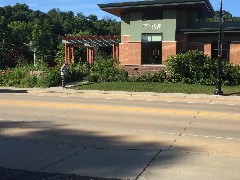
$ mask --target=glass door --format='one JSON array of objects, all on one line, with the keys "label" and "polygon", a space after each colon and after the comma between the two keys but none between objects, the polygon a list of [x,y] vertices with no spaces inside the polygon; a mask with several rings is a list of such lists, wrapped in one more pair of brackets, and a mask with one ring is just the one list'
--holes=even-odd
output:
[{"label": "glass door", "polygon": [[142,64],[150,65],[158,64],[162,64],[162,34],[142,34]]}]

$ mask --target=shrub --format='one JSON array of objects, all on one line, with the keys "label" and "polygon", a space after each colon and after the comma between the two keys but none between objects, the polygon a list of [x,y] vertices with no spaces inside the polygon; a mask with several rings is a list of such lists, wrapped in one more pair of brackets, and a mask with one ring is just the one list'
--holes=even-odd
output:
[{"label": "shrub", "polygon": [[40,76],[42,77],[39,77],[37,82],[35,86],[38,87],[45,87],[45,88],[47,87],[56,86],[60,85],[61,81],[60,71],[56,67],[54,68],[49,68],[47,72],[45,72]]},{"label": "shrub", "polygon": [[88,76],[85,79],[91,82],[101,82],[120,81],[126,81],[127,77],[126,72],[122,69],[118,67],[119,63],[117,59],[108,58],[104,59],[103,59],[95,61],[94,64],[90,67],[90,71]]},{"label": "shrub", "polygon": [[225,85],[239,85],[240,83],[240,67],[239,65],[235,65],[228,63],[230,62],[223,61],[222,66],[223,67],[222,70],[221,76],[222,80],[222,84]]},{"label": "shrub", "polygon": [[19,87],[28,88],[30,88],[35,87],[35,86],[37,82],[37,76],[35,75],[29,75],[25,76],[22,80],[21,78],[21,81],[19,85]]},{"label": "shrub", "polygon": [[31,67],[32,66],[27,65],[21,66],[23,67],[19,66],[15,67],[17,68],[11,69],[6,73],[2,75],[1,76],[1,85],[10,86],[19,86],[21,84],[21,80],[25,78],[25,77],[28,73],[31,68]]},{"label": "shrub", "polygon": [[[191,83],[196,83],[206,85],[214,85],[216,84],[217,68],[217,60],[212,60],[201,52],[202,51],[198,51],[194,50],[196,51],[189,51],[183,54],[179,54],[174,57],[170,57],[167,61],[167,66],[170,71],[172,81],[176,82]],[[227,61],[222,60],[222,69],[221,76],[222,84],[225,85],[239,85],[240,83],[240,66],[231,64]]]},{"label": "shrub", "polygon": [[[28,65],[20,65],[15,68],[11,69],[8,73],[1,75],[0,76],[0,85],[3,86],[7,86],[26,87],[44,87],[57,86],[61,84],[60,67],[56,67],[50,68],[47,67],[46,63],[42,62],[39,62],[36,67]],[[88,72],[88,68],[86,64],[74,64],[68,66],[68,74],[67,81],[83,80],[84,75],[85,77]],[[39,76],[28,73],[31,71],[35,71],[39,69],[42,73],[41,72]]]},{"label": "shrub", "polygon": [[134,82],[165,82],[169,80],[167,80],[167,76],[165,72],[166,71],[160,70],[159,71],[153,74],[145,73],[147,74],[142,74],[139,76],[133,76],[129,78],[129,81]]},{"label": "shrub", "polygon": [[67,69],[68,75],[67,79],[69,80],[67,81],[80,81],[89,74],[89,65],[86,63],[83,64],[79,63],[75,63],[77,64],[72,64],[68,65]]},{"label": "shrub", "polygon": [[207,85],[211,85],[215,83],[216,75],[216,61],[211,60],[208,56],[204,55],[202,51],[192,50],[185,53],[183,53],[179,54],[174,57],[173,56],[168,59],[166,64],[171,74],[171,78],[174,82],[191,83],[198,83]]}]

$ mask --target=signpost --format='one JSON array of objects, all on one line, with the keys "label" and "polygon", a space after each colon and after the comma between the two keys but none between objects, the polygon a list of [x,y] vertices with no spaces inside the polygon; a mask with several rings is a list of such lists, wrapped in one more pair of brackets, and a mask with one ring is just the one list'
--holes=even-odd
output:
[{"label": "signpost", "polygon": [[217,71],[216,88],[214,95],[222,95],[223,93],[221,89],[221,79],[222,65],[221,60],[222,62],[222,43],[223,45],[222,40],[222,22],[223,24],[222,17],[222,0],[220,0],[220,4],[219,21],[219,31],[218,48],[218,54]]}]

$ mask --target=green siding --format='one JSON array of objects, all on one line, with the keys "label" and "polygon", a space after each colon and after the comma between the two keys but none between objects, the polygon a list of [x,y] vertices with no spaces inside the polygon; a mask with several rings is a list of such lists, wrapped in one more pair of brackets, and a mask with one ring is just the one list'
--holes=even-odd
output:
[{"label": "green siding", "polygon": [[[162,33],[163,35],[163,41],[175,41],[176,25],[176,10],[165,10],[163,13],[163,20],[150,20],[142,21],[142,12],[131,12],[130,14],[126,14],[122,19],[121,27],[122,43],[123,41],[123,35],[130,35],[130,41],[133,42],[140,42],[142,33]],[[155,23],[155,28],[151,28],[151,25],[154,25]],[[144,26],[148,26],[148,28],[144,28]]]}]

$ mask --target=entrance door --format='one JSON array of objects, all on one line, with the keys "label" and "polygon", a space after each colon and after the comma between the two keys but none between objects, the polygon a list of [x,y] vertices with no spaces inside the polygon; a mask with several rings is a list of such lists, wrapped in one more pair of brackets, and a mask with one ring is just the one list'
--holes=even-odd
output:
[{"label": "entrance door", "polygon": [[142,64],[162,64],[162,34],[143,34],[142,37]]}]

